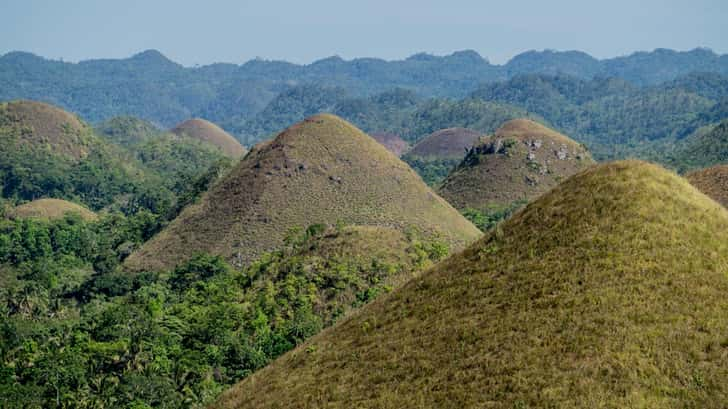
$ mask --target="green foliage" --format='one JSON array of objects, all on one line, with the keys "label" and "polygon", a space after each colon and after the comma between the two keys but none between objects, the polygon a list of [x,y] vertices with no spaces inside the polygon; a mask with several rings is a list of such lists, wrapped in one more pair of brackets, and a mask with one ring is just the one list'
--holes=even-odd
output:
[{"label": "green foliage", "polygon": [[489,205],[482,209],[478,209],[468,208],[463,210],[463,215],[480,229],[480,230],[485,232],[490,230],[502,221],[508,218],[519,209],[528,203],[526,200],[519,200],[506,206],[496,205]]},{"label": "green foliage", "polygon": [[200,254],[170,272],[131,274],[104,266],[104,272],[94,268],[99,259],[121,258],[118,244],[146,239],[145,215],[132,218],[115,213],[92,223],[70,216],[54,222],[23,220],[4,222],[0,230],[0,263],[15,277],[0,289],[0,399],[17,407],[80,407],[179,408],[204,406],[225,389],[301,343],[351,310],[390,290],[405,275],[444,257],[449,247],[437,239],[425,239],[415,231],[409,232],[404,242],[361,256],[346,252],[358,249],[345,241],[355,237],[359,245],[387,239],[379,229],[369,233],[341,225],[333,229],[318,223],[291,233],[284,249],[263,255],[256,263],[238,272],[218,257]]}]

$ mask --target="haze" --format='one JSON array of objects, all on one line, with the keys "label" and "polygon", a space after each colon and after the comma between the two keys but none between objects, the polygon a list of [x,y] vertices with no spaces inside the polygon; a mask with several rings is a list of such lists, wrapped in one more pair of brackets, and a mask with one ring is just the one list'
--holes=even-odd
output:
[{"label": "haze", "polygon": [[685,50],[697,47],[708,47],[719,53],[728,52],[728,37],[725,23],[728,19],[728,3],[722,0],[671,1],[648,0],[644,1],[616,0],[609,2],[588,2],[572,0],[499,2],[470,0],[440,1],[425,0],[411,1],[372,0],[361,2],[324,0],[308,1],[272,1],[262,2],[223,0],[217,1],[149,1],[133,0],[120,2],[25,0],[3,5],[0,15],[0,54],[16,50],[28,51],[50,58],[72,61],[95,58],[123,58],[145,49],[154,48],[184,65],[207,64],[214,62],[240,63],[256,57],[306,63],[332,54],[347,58],[372,56],[388,59],[399,59],[421,51],[446,55],[456,50],[474,49],[494,63],[501,63],[520,52],[533,49],[583,50],[601,59],[661,47]]}]

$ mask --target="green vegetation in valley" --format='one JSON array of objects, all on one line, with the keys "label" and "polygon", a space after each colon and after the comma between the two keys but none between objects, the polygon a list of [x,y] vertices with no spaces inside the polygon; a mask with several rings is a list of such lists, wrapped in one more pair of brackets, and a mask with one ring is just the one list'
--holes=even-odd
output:
[{"label": "green vegetation in valley", "polygon": [[5,221],[0,226],[0,266],[3,283],[0,293],[0,350],[1,356],[0,397],[7,408],[71,407],[168,408],[202,407],[233,383],[259,369],[356,308],[395,288],[449,253],[445,242],[423,240],[414,230],[406,233],[390,228],[312,225],[305,230],[293,230],[280,250],[265,254],[248,268],[235,270],[220,258],[201,254],[169,271],[129,275],[114,268],[131,246],[147,238],[144,218],[129,219],[117,214],[89,223],[73,215],[52,222],[28,220]]}]

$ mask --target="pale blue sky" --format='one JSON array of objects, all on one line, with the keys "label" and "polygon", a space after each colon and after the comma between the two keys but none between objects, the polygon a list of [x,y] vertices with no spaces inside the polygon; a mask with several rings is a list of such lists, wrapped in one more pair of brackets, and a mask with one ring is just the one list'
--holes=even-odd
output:
[{"label": "pale blue sky", "polygon": [[306,63],[333,54],[344,58],[367,57],[399,59],[421,51],[441,55],[464,49],[473,49],[497,64],[528,49],[582,50],[601,58],[661,47],[685,50],[700,46],[710,48],[720,53],[728,53],[728,0],[611,0],[607,1],[567,0],[439,0],[361,0],[357,1],[313,0],[284,1],[182,0],[0,0],[0,54],[15,50],[29,51],[46,57],[71,61],[93,58],[122,58],[151,47],[185,65],[225,62],[240,63],[255,57]]}]

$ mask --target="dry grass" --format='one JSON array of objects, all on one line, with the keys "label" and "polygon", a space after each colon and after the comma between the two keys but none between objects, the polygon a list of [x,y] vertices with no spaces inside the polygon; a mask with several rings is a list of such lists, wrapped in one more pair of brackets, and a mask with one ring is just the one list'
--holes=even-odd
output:
[{"label": "dry grass", "polygon": [[705,169],[692,172],[686,175],[689,182],[698,189],[724,206],[728,208],[728,165],[718,165]]},{"label": "dry grass", "polygon": [[241,145],[239,141],[218,126],[210,122],[203,119],[190,119],[174,127],[171,131],[178,135],[183,135],[209,143],[216,146],[222,150],[225,154],[234,159],[241,158],[246,152],[245,148]]},{"label": "dry grass", "polygon": [[98,220],[97,214],[81,205],[64,200],[46,198],[44,199],[39,199],[20,205],[9,211],[8,215],[12,218],[31,218],[47,220],[54,220],[63,218],[67,214],[72,213],[80,215],[83,220],[90,221]]},{"label": "dry grass", "polygon": [[40,102],[24,100],[18,100],[0,104],[0,136],[14,139],[1,142],[5,144],[20,144],[34,150],[42,150],[76,160],[83,158],[88,154],[95,138],[92,134],[92,129],[72,114],[59,108]]},{"label": "dry grass", "polygon": [[170,268],[199,251],[222,255],[235,264],[247,264],[264,252],[280,247],[289,228],[307,226],[314,223],[335,223],[339,221],[352,225],[382,226],[403,230],[414,227],[428,235],[441,235],[455,250],[478,238],[480,232],[447,203],[428,188],[412,170],[377,142],[347,122],[332,115],[317,115],[287,129],[270,142],[256,147],[219,183],[208,192],[199,203],[188,208],[168,227],[126,260],[126,266],[132,270]]},{"label": "dry grass", "polygon": [[648,163],[629,161],[600,165],[579,173],[523,209],[496,231],[390,294],[383,297],[302,345],[226,392],[212,408],[503,408],[540,407],[558,408],[724,408],[728,399],[728,232],[728,212],[673,173]]},{"label": "dry grass", "polygon": [[397,135],[392,133],[386,132],[380,133],[373,133],[369,135],[378,142],[383,145],[391,152],[398,157],[400,157],[404,154],[409,151],[411,147],[408,142],[407,142]]},{"label": "dry grass", "polygon": [[409,155],[415,157],[434,160],[453,159],[459,160],[465,156],[467,150],[477,143],[481,135],[479,132],[464,128],[449,128],[437,131],[429,135],[420,141],[410,150]]},{"label": "dry grass", "polygon": [[517,201],[530,201],[549,190],[565,179],[594,163],[586,148],[569,138],[538,123],[524,119],[517,119],[506,123],[480,145],[474,148],[457,168],[445,179],[439,190],[440,195],[458,209],[483,209],[489,206],[506,206]]}]

